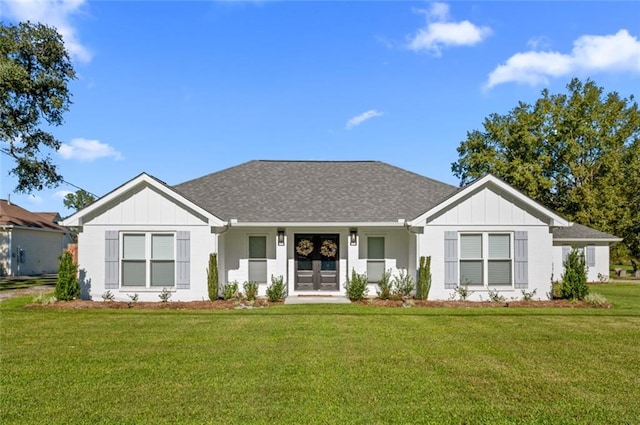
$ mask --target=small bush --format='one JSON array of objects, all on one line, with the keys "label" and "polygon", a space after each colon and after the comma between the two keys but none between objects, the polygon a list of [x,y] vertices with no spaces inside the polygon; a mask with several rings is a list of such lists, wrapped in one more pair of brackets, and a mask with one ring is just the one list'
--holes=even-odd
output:
[{"label": "small bush", "polygon": [[360,274],[356,273],[355,269],[352,269],[351,278],[347,282],[346,289],[348,298],[352,301],[360,301],[364,299],[368,293],[367,278],[366,274]]},{"label": "small bush", "polygon": [[587,270],[585,262],[584,253],[574,247],[568,255],[564,263],[565,272],[562,277],[562,294],[565,299],[582,300],[588,293],[589,289],[586,282],[587,280]]},{"label": "small bush", "polygon": [[608,307],[609,303],[607,299],[602,294],[598,293],[590,293],[585,296],[584,300],[591,306],[596,307]]},{"label": "small bush", "polygon": [[281,275],[277,278],[272,275],[271,278],[271,285],[268,286],[266,292],[268,299],[272,302],[277,302],[281,300],[286,297],[287,290],[285,285],[283,281],[283,276]]},{"label": "small bush", "polygon": [[102,298],[104,302],[110,302],[114,301],[115,297],[115,293],[114,295],[110,290],[108,290],[100,296],[102,297]]},{"label": "small bush", "polygon": [[232,299],[238,297],[238,283],[235,281],[231,282],[227,282],[224,286],[222,295],[224,299],[227,300]]},{"label": "small bush", "polygon": [[32,299],[32,302],[36,304],[40,304],[47,305],[55,303],[56,300],[55,297],[48,295],[44,293],[40,293]]},{"label": "small bush", "polygon": [[490,301],[493,302],[503,302],[505,301],[505,297],[499,294],[499,291],[495,289],[491,290],[491,288],[488,292],[488,296]]},{"label": "small bush", "polygon": [[563,295],[562,288],[563,287],[562,282],[558,281],[553,281],[555,282],[552,282],[551,294],[551,299],[563,299]]},{"label": "small bush", "polygon": [[134,295],[128,294],[127,295],[130,299],[130,301],[128,303],[128,307],[131,308],[133,307],[133,303],[134,304],[138,301],[139,297],[139,294],[137,293],[132,294]]},{"label": "small bush", "polygon": [[254,281],[250,281],[248,282],[244,282],[243,287],[247,301],[253,301],[256,299],[258,292],[259,283]]},{"label": "small bush", "polygon": [[522,291],[521,289],[522,296],[522,300],[525,301],[532,301],[537,291],[537,289],[535,289],[532,291],[528,292],[523,289]]},{"label": "small bush", "polygon": [[380,279],[377,284],[377,288],[376,292],[378,297],[383,300],[387,300],[390,299],[392,293],[391,274],[391,270],[386,270],[388,271],[384,271]]},{"label": "small bush", "polygon": [[55,292],[55,297],[59,300],[69,301],[78,298],[80,294],[80,288],[78,278],[78,268],[76,264],[74,264],[72,254],[66,250],[59,258],[58,269],[58,274]]},{"label": "small bush", "polygon": [[419,269],[419,273],[417,285],[417,290],[416,297],[421,300],[426,300],[428,297],[432,281],[431,282],[432,277],[430,269],[431,265],[431,256],[421,256],[420,259]]},{"label": "small bush", "polygon": [[454,290],[454,295],[453,293],[452,299],[456,299],[456,295],[458,297],[460,301],[466,301],[470,296],[473,292],[474,291],[470,291],[466,285],[458,285]]},{"label": "small bush", "polygon": [[164,287],[159,295],[161,302],[166,303],[168,302],[172,295],[170,291],[166,288],[165,289]]},{"label": "small bush", "polygon": [[400,269],[398,276],[394,276],[393,281],[393,294],[392,294],[394,298],[401,298],[410,296],[410,295],[414,288],[414,283],[413,278],[406,272]]}]

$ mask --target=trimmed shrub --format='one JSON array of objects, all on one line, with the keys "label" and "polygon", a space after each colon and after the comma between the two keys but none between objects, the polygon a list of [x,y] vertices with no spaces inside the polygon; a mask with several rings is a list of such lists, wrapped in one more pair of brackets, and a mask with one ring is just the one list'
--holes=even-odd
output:
[{"label": "trimmed shrub", "polygon": [[80,288],[77,276],[78,270],[78,266],[74,264],[72,254],[66,250],[59,258],[58,269],[58,275],[54,297],[59,300],[69,301],[78,298],[80,294]]},{"label": "trimmed shrub", "polygon": [[211,301],[218,299],[219,287],[218,270],[217,257],[217,253],[211,253],[209,257],[209,266],[207,270],[207,274],[208,296]]},{"label": "trimmed shrub", "polygon": [[431,265],[431,256],[420,256],[419,275],[418,279],[417,286],[416,298],[423,300],[427,300],[431,285],[432,281],[432,277],[430,269]]},{"label": "trimmed shrub", "polygon": [[394,276],[393,281],[393,292],[392,296],[398,299],[409,296],[414,289],[414,279],[406,272],[400,269],[398,276]]},{"label": "trimmed shrub", "polygon": [[360,274],[356,273],[355,269],[352,270],[351,278],[347,282],[346,289],[348,298],[352,301],[359,301],[363,300],[368,293],[368,283],[366,274]]},{"label": "trimmed shrub", "polygon": [[391,270],[386,270],[388,271],[384,271],[380,279],[377,284],[377,289],[376,291],[379,298],[383,300],[386,300],[390,299],[392,293],[391,274]]},{"label": "trimmed shrub", "polygon": [[588,294],[589,290],[587,283],[587,270],[585,262],[584,253],[580,250],[574,248],[569,253],[564,263],[565,272],[562,276],[562,294],[565,299],[582,300]]},{"label": "trimmed shrub", "polygon": [[256,298],[258,293],[258,289],[259,285],[258,282],[253,281],[243,282],[243,287],[247,301],[254,301]]},{"label": "trimmed shrub", "polygon": [[223,291],[223,298],[226,300],[232,299],[237,297],[238,295],[238,283],[235,281],[231,282],[227,282],[224,286]]},{"label": "trimmed shrub", "polygon": [[281,275],[276,278],[272,274],[271,279],[272,284],[267,287],[266,292],[268,299],[272,302],[277,302],[281,300],[286,297],[287,291],[283,281],[283,276]]}]

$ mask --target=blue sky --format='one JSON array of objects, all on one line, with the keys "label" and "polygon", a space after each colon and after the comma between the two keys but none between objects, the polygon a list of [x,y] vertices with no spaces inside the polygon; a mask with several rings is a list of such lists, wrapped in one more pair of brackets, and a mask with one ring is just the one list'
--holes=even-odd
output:
[{"label": "blue sky", "polygon": [[[79,78],[70,85],[74,101],[63,125],[50,130],[64,144],[59,152],[51,152],[65,180],[101,196],[144,171],[172,185],[254,159],[351,160],[380,160],[457,186],[450,164],[457,159],[456,147],[492,113],[507,114],[519,101],[534,102],[544,88],[560,94],[572,77],[591,78],[607,92],[616,91],[624,97],[637,96],[640,85],[640,2],[504,2],[460,1],[444,3],[399,1],[260,1],[256,2],[218,1],[0,1],[0,19],[6,22],[32,20],[55,26],[63,36]],[[68,185],[27,195],[12,193],[16,182],[7,172],[14,166],[7,156],[0,156],[0,195],[31,211],[58,211],[64,216],[72,213],[61,204],[63,195],[76,189]]]}]

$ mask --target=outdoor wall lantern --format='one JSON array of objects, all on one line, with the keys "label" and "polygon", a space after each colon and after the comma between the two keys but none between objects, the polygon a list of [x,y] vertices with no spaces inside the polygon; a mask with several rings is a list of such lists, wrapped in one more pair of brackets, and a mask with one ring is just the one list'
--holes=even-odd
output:
[{"label": "outdoor wall lantern", "polygon": [[357,229],[350,229],[350,245],[354,246],[357,245]]},{"label": "outdoor wall lantern", "polygon": [[277,242],[278,246],[284,246],[285,242],[285,233],[283,229],[278,229],[277,234]]}]

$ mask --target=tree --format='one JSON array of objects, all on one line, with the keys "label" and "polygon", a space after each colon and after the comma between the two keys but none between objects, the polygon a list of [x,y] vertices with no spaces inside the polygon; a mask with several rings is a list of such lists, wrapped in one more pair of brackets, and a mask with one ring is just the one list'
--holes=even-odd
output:
[{"label": "tree", "polygon": [[43,130],[41,125],[58,126],[63,123],[63,113],[69,109],[71,95],[66,84],[75,78],[75,73],[61,36],[54,28],[41,24],[35,24],[28,22],[15,25],[6,25],[0,21],[0,150],[14,159],[17,165],[9,172],[18,178],[16,192],[27,193],[47,187],[55,187],[61,182],[62,178],[46,149],[58,150],[61,144],[53,135]]},{"label": "tree", "polygon": [[583,251],[573,248],[569,253],[563,264],[565,271],[562,277],[562,294],[564,299],[582,300],[588,294],[589,290],[586,282],[587,280],[587,269]]},{"label": "tree", "polygon": [[550,94],[547,89],[542,91],[542,97],[532,105],[521,102],[506,115],[492,114],[483,122],[484,131],[472,130],[457,149],[459,156],[458,161],[452,164],[452,172],[465,184],[488,173],[495,175],[537,201],[564,215],[571,220],[624,238],[624,242],[635,257],[640,256],[638,190],[640,183],[640,113],[633,97],[623,99],[615,92],[604,94],[604,90],[589,79],[584,83],[574,78],[567,86],[568,94]]},{"label": "tree", "polygon": [[75,193],[69,193],[64,197],[63,203],[67,208],[74,209],[77,211],[86,207],[91,204],[95,201],[95,197],[90,193],[82,189],[78,189]]},{"label": "tree", "polygon": [[80,289],[77,275],[78,267],[73,261],[72,255],[69,251],[65,251],[59,258],[58,275],[54,296],[59,300],[69,301],[78,298],[80,295]]}]

